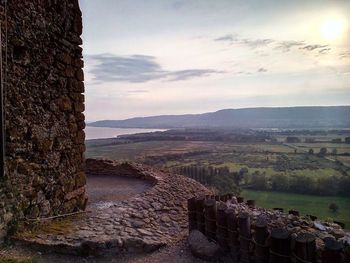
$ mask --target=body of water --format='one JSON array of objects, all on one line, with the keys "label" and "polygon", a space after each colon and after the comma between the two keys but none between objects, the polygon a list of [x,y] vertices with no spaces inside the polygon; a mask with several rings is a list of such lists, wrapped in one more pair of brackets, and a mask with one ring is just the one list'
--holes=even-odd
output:
[{"label": "body of water", "polygon": [[118,137],[120,135],[126,135],[131,134],[144,133],[160,131],[167,131],[164,129],[149,129],[129,128],[117,128],[97,127],[88,127],[88,125],[85,129],[86,136],[86,140],[112,138]]}]

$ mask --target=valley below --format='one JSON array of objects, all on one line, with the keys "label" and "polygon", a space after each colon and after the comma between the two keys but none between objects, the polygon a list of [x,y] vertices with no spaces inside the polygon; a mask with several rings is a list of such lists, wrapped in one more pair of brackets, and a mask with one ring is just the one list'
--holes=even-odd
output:
[{"label": "valley below", "polygon": [[343,222],[348,228],[350,224],[350,144],[346,142],[350,134],[348,130],[251,130],[211,129],[175,129],[170,131],[146,133],[131,135],[122,135],[117,138],[90,140],[86,142],[87,148],[86,157],[91,158],[104,158],[122,161],[132,161],[150,165],[192,178],[221,194],[233,192],[246,198],[256,200],[258,206],[270,208],[282,208],[286,211],[293,209],[299,211],[303,216],[310,215],[315,216],[323,220]]}]

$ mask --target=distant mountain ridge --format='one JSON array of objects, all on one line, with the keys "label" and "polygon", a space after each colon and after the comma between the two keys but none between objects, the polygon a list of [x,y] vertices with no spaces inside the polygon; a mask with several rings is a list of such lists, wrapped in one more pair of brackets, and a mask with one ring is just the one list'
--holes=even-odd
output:
[{"label": "distant mountain ridge", "polygon": [[139,117],[122,120],[104,120],[98,121],[88,124],[88,126],[95,127],[132,128],[161,128],[165,129],[176,128],[265,128],[343,128],[350,127],[350,106],[311,106],[307,107],[271,107],[234,109],[226,109],[208,113],[198,114],[172,115],[165,115],[146,117]]}]

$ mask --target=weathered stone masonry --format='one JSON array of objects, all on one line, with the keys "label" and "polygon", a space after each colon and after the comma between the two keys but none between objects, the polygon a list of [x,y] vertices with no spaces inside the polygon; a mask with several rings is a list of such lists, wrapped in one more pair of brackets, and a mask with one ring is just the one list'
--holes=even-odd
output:
[{"label": "weathered stone masonry", "polygon": [[5,33],[6,25],[4,0],[0,2],[0,13],[3,43],[2,50],[4,58],[7,54],[7,65],[3,63],[3,72],[7,71],[7,80],[5,101],[6,123],[6,178],[0,178],[0,239],[4,236],[10,223],[16,219],[44,217],[63,213],[72,212],[83,208],[85,200],[84,145],[84,94],[84,81],[81,41],[82,27],[82,16],[77,0],[8,0],[7,9],[8,52],[5,54]]}]

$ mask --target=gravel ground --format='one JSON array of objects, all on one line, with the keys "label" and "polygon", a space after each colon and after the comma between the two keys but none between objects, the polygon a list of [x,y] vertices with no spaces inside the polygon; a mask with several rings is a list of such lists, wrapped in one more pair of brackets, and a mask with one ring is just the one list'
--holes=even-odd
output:
[{"label": "gravel ground", "polygon": [[20,259],[33,258],[37,260],[36,263],[48,263],[46,262],[55,263],[204,263],[207,262],[193,257],[187,245],[187,237],[183,237],[178,241],[150,254],[128,254],[116,256],[108,255],[97,258],[92,257],[88,258],[79,257],[63,255],[52,253],[43,253],[28,249],[29,248],[14,246],[9,246],[0,248],[0,263],[1,261],[1,255],[10,258],[16,258]]}]

